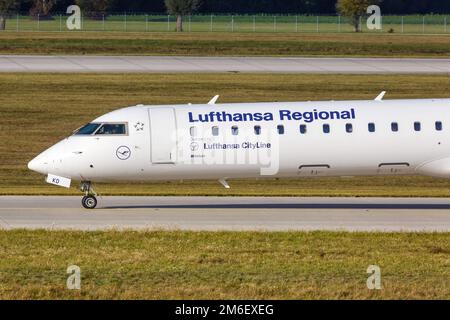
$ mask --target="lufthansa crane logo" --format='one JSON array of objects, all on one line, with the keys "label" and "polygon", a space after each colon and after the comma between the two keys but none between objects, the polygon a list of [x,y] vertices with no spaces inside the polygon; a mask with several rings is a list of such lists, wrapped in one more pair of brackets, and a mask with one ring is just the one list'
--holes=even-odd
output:
[{"label": "lufthansa crane logo", "polygon": [[198,143],[194,142],[192,144],[191,142],[190,148],[192,152],[198,151],[199,147]]},{"label": "lufthansa crane logo", "polygon": [[121,160],[126,160],[130,158],[131,154],[131,150],[126,146],[120,146],[116,151],[116,156]]}]

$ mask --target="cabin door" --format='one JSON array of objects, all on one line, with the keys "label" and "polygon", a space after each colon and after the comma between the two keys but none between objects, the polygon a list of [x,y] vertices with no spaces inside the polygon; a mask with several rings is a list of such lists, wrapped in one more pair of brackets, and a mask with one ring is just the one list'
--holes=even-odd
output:
[{"label": "cabin door", "polygon": [[155,164],[171,164],[175,163],[176,152],[177,148],[175,111],[174,108],[165,108],[149,108],[148,111],[150,123],[150,128],[151,158],[151,162]]}]

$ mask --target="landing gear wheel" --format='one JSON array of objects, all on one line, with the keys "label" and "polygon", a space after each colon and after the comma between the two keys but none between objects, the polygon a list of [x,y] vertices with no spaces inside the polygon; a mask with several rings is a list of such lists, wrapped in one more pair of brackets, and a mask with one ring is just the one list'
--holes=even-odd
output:
[{"label": "landing gear wheel", "polygon": [[82,206],[86,209],[94,209],[97,205],[97,200],[94,196],[90,195],[86,196],[85,195],[82,199]]},{"label": "landing gear wheel", "polygon": [[97,205],[97,200],[95,196],[97,195],[93,189],[90,181],[81,181],[81,185],[80,187],[81,191],[85,193],[85,195],[82,199],[82,206],[86,209],[94,209]]}]

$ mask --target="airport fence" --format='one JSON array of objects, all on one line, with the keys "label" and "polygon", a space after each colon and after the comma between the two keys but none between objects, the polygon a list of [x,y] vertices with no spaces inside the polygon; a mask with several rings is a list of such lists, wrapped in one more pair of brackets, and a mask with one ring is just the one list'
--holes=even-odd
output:
[{"label": "airport fence", "polygon": [[[206,15],[184,16],[184,32],[214,32],[271,33],[351,33],[353,29],[347,18],[340,16],[286,15],[223,15],[210,14]],[[82,14],[80,18],[80,31],[111,32],[176,32],[176,17],[171,15],[126,13],[114,14],[95,13],[93,14]],[[446,34],[450,32],[450,15],[410,15],[406,16],[382,16],[382,30],[369,30],[364,18],[362,25],[362,32],[380,33],[431,34]],[[7,15],[5,32],[37,32],[41,31],[58,32],[68,31],[66,23],[69,14],[55,14],[43,17],[39,16],[31,16],[19,13],[11,13]]]}]

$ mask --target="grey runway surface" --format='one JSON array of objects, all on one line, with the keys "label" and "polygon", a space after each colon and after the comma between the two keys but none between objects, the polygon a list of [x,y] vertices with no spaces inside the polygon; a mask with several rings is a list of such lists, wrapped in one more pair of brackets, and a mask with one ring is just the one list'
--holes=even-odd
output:
[{"label": "grey runway surface", "polygon": [[278,73],[343,73],[366,74],[415,73],[450,73],[450,59],[403,59],[381,58],[306,58],[284,57],[199,57],[135,56],[28,56],[0,55],[0,72],[128,72],[141,72],[156,73],[183,72],[187,73],[202,72],[255,72]]},{"label": "grey runway surface", "polygon": [[392,198],[282,198],[240,197],[100,197],[98,209],[92,210],[81,209],[80,197],[32,196],[1,196],[0,201],[0,228],[7,229],[25,228],[30,229],[46,228],[51,229],[100,230],[109,229],[158,229],[181,230],[259,230],[276,231],[299,230],[387,231],[450,232],[450,201],[446,199],[424,199],[414,198],[408,199]]}]

